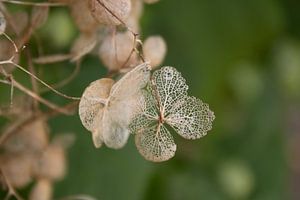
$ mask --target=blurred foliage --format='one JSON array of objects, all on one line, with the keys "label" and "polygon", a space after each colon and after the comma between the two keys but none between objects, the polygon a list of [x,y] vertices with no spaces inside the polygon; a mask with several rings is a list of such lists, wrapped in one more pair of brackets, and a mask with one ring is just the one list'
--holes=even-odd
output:
[{"label": "blurred foliage", "polygon": [[[117,151],[106,148],[94,149],[89,133],[82,127],[78,116],[71,117],[63,116],[50,120],[51,133],[73,132],[76,136],[76,142],[69,152],[69,171],[67,177],[55,186],[55,198],[71,194],[88,194],[96,197],[100,200],[116,199],[121,200],[155,199],[174,200],[180,199],[235,200],[280,200],[293,198],[290,191],[287,141],[291,134],[286,131],[288,108],[292,105],[299,109],[300,88],[300,2],[292,0],[241,0],[224,1],[220,0],[190,0],[182,1],[162,0],[158,4],[145,6],[145,13],[142,21],[143,29],[142,38],[154,34],[160,34],[166,39],[168,46],[167,58],[164,63],[176,67],[183,74],[190,86],[190,93],[208,103],[217,116],[212,130],[204,139],[189,141],[177,137],[178,150],[175,158],[167,162],[157,164],[146,161],[137,153],[132,137],[124,149]],[[77,33],[65,9],[53,8],[48,22],[40,32],[45,52],[66,52]],[[91,55],[84,59],[81,72],[77,78],[63,90],[66,94],[79,95],[90,82],[103,76],[106,72],[96,57]],[[70,64],[58,64],[42,67],[47,82],[54,82],[69,75],[74,67]],[[61,103],[67,102],[49,92],[44,97],[56,102]],[[2,100],[7,101],[9,89],[0,85]]]}]

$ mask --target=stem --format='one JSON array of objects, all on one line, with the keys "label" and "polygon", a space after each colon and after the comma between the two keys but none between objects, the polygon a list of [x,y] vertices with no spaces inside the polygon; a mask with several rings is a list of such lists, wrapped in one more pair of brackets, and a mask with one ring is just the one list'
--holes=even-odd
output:
[{"label": "stem", "polygon": [[39,82],[50,89],[51,90],[58,95],[59,95],[67,99],[76,100],[80,100],[80,97],[75,97],[66,95],[58,91],[42,80],[33,74],[26,70],[26,69],[10,60],[6,61],[0,62],[0,64],[11,64],[18,68],[24,72],[31,76]]},{"label": "stem", "polygon": [[28,6],[65,6],[68,4],[62,3],[58,3],[42,2],[25,2],[17,0],[0,0],[0,2],[2,2],[14,4]]}]

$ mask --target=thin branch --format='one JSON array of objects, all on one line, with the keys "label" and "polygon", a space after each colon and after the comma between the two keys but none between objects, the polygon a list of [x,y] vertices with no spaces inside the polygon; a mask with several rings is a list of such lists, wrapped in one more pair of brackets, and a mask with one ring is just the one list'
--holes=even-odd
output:
[{"label": "thin branch", "polygon": [[18,68],[24,72],[31,76],[39,82],[51,90],[58,95],[63,97],[67,99],[76,100],[80,100],[80,97],[75,97],[66,95],[60,92],[53,88],[48,84],[33,74],[31,73],[27,70],[21,66],[15,63],[10,59],[10,60],[0,62],[0,66],[2,64],[10,64]]},{"label": "thin branch", "polygon": [[30,6],[65,6],[68,4],[62,3],[42,2],[27,2],[16,0],[0,0],[0,2],[15,4],[19,5]]},{"label": "thin branch", "polygon": [[[25,87],[14,79],[12,76],[8,76],[10,77],[6,77],[7,79],[6,85],[7,84],[11,85],[12,84],[17,88],[29,96],[30,96],[41,103],[42,103],[48,107],[52,109],[56,110],[61,113],[68,115],[70,114],[69,111],[65,110],[66,109],[61,108],[45,99],[35,93],[29,89]],[[4,83],[6,82],[2,81],[0,82]]]}]

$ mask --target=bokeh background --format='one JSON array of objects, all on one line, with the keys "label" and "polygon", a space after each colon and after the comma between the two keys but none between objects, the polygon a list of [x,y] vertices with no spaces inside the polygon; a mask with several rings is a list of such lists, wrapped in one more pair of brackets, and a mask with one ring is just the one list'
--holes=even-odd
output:
[{"label": "bokeh background", "polygon": [[[142,37],[159,34],[165,38],[168,46],[168,52],[164,64],[176,67],[182,73],[190,87],[189,93],[208,103],[216,116],[212,131],[200,140],[190,141],[174,136],[178,147],[175,158],[159,164],[146,161],[137,151],[132,136],[126,147],[118,151],[105,148],[95,149],[89,133],[82,126],[78,116],[60,116],[49,121],[52,135],[68,132],[76,134],[76,141],[68,151],[69,169],[66,178],[55,185],[55,198],[73,194],[88,194],[100,200],[200,200],[271,200],[300,199],[300,149],[298,144],[300,140],[300,2],[296,0],[232,0],[228,1],[218,0],[187,0],[183,1],[161,0],[159,3],[145,6],[142,22]],[[66,8],[53,8],[46,24],[39,32],[46,53],[67,52],[78,33]],[[67,94],[79,96],[89,83],[104,76],[106,71],[96,56],[90,55],[83,60],[81,72],[73,82],[61,90]],[[74,65],[66,63],[44,66],[45,80],[49,82],[63,79],[73,70]],[[60,104],[68,102],[48,92],[45,97]],[[1,97],[8,96],[9,92],[1,85]],[[16,71],[16,76],[23,80],[25,76]]]}]

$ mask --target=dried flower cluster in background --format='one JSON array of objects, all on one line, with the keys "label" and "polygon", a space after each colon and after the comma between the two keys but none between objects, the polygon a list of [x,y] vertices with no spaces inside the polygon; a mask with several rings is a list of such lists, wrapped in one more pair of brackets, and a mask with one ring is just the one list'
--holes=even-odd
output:
[{"label": "dried flower cluster in background", "polygon": [[[169,131],[170,127],[184,138],[193,139],[202,137],[211,129],[214,118],[213,112],[209,110],[208,105],[194,97],[189,97],[187,93],[188,86],[179,72],[174,67],[164,67],[152,73],[150,72],[162,64],[167,51],[167,45],[161,36],[155,35],[142,40],[140,22],[143,11],[144,3],[151,4],[159,0],[52,0],[41,3],[22,1],[0,0],[0,83],[10,86],[10,101],[8,106],[1,106],[0,115],[9,120],[6,126],[1,130],[0,141],[0,182],[7,191],[6,199],[12,198],[22,199],[16,190],[24,188],[34,180],[34,185],[29,195],[29,200],[52,200],[52,188],[54,182],[63,178],[66,172],[66,148],[72,144],[73,138],[69,135],[51,138],[47,120],[59,114],[72,115],[79,103],[79,115],[84,127],[92,133],[93,142],[97,148],[104,144],[108,147],[116,149],[122,148],[127,142],[130,133],[135,134],[136,144],[139,151],[147,160],[158,162],[167,160],[174,156],[176,150],[176,146]],[[43,26],[47,20],[52,6],[65,6],[69,8],[70,14],[80,33],[73,43],[68,54],[58,53],[47,56],[38,50],[37,55],[28,47],[37,30]],[[106,77],[92,82],[83,92],[82,97],[73,97],[60,92],[58,88],[68,85],[80,71],[82,58],[88,54],[96,54],[108,72]],[[35,64],[41,65],[69,61],[76,66],[74,72],[66,79],[54,84],[46,83],[36,69]],[[57,105],[46,99],[41,95],[44,90],[49,90],[62,97],[73,101],[63,106]],[[31,80],[31,87],[25,86],[14,77],[15,70],[20,70]],[[30,6],[30,12],[11,12],[6,5],[10,3],[20,6]],[[23,92],[26,96],[14,96],[14,88]],[[44,105],[49,109],[41,111],[40,104]],[[26,65],[20,63],[20,58],[24,58]],[[118,75],[118,79],[113,78]]]}]

